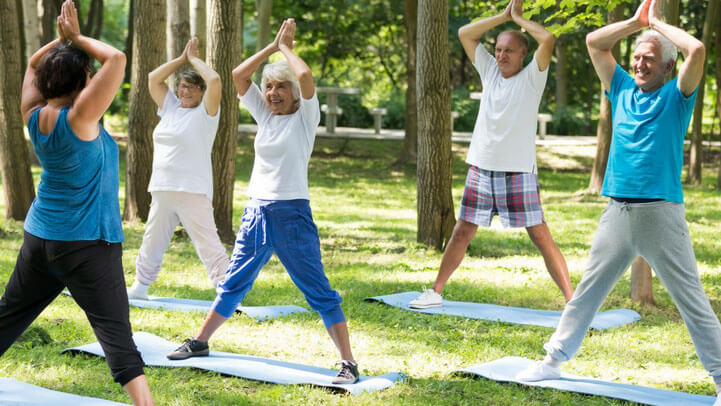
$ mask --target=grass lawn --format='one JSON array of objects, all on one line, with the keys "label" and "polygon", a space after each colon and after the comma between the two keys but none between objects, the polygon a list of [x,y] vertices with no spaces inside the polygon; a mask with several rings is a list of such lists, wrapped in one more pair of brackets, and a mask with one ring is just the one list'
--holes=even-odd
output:
[{"label": "grass lawn", "polygon": [[[512,355],[539,358],[553,329],[412,313],[382,305],[361,302],[363,297],[424,288],[433,282],[442,254],[416,243],[415,168],[410,166],[400,172],[389,168],[402,144],[389,141],[351,141],[349,148],[354,157],[336,156],[339,141],[318,139],[310,167],[311,204],[319,230],[325,268],[332,285],[344,297],[343,308],[348,319],[354,353],[364,375],[401,370],[409,376],[407,382],[384,391],[353,397],[314,387],[267,384],[184,368],[145,368],[155,400],[158,405],[284,405],[288,404],[359,405],[578,405],[619,405],[627,402],[450,375],[451,370]],[[713,395],[713,383],[700,363],[679,314],[659,282],[654,280],[655,307],[642,308],[629,301],[630,280],[627,272],[604,303],[603,309],[625,307],[641,312],[642,321],[606,332],[589,332],[577,357],[564,366],[564,371],[614,381]],[[96,340],[84,315],[70,297],[58,297],[0,360],[0,374],[51,389],[125,402],[130,402],[121,387],[113,382],[103,358],[59,354],[62,349]],[[481,229],[469,248],[468,255],[447,286],[444,295],[451,300],[562,310],[564,299],[547,274],[542,259],[523,230],[503,230],[495,223],[490,229]],[[594,147],[539,148],[539,175],[546,217],[558,245],[566,257],[574,287],[580,279],[589,251],[589,246],[606,199],[577,192],[587,187]],[[212,337],[211,348],[331,368],[339,357],[317,314],[311,313],[260,323],[244,316],[234,316]],[[702,279],[716,313],[721,312],[721,240],[718,235],[721,207],[719,193],[713,189],[717,168],[708,166],[703,186],[686,188],[687,217]],[[175,238],[165,256],[164,269],[150,294],[212,300],[215,293],[189,239]],[[196,332],[205,314],[130,308],[134,331],[146,331],[177,342]],[[310,308],[275,257],[264,269],[244,305],[293,304]],[[0,219],[0,281],[8,281],[22,240],[22,223]],[[239,225],[252,163],[249,140],[240,140],[233,223]],[[137,252],[142,238],[143,224],[125,224],[124,266],[128,285],[133,279]],[[454,145],[453,199],[457,211],[467,167],[464,162],[466,147]],[[36,185],[40,169],[35,168]]]}]

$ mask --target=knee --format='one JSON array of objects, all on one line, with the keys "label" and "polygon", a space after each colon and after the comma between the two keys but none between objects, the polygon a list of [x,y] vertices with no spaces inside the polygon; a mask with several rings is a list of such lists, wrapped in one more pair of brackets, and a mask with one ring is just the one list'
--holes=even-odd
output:
[{"label": "knee", "polygon": [[454,227],[452,235],[452,239],[456,242],[467,244],[469,244],[474,237],[478,226],[474,224],[459,220]]}]

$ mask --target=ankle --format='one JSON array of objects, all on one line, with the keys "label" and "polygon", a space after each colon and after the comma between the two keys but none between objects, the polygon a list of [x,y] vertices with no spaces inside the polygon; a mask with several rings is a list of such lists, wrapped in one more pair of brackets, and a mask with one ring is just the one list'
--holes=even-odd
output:
[{"label": "ankle", "polygon": [[562,362],[553,358],[549,355],[546,355],[546,356],[542,362],[554,368],[560,368],[560,366]]}]

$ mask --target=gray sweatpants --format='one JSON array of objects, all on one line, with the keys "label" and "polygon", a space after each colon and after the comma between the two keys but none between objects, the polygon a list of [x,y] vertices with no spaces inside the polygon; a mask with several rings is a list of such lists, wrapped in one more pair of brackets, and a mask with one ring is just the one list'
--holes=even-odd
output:
[{"label": "gray sweatpants", "polygon": [[665,201],[646,203],[622,203],[612,200],[602,214],[591,249],[589,261],[585,272],[572,298],[565,307],[558,327],[544,347],[551,357],[560,361],[567,361],[578,351],[593,318],[604,300],[634,258],[640,254],[649,263],[677,306],[688,329],[701,362],[716,382],[721,381],[721,326],[709,303],[701,284],[685,218],[683,204]]}]

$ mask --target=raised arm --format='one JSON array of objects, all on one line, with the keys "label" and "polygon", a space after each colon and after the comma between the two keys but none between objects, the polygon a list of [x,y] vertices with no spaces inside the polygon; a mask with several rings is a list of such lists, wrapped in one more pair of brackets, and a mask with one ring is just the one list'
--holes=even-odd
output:
[{"label": "raised arm", "polygon": [[80,91],[68,113],[68,121],[78,137],[85,140],[91,140],[96,138],[98,134],[98,122],[112,102],[115,95],[121,84],[125,71],[126,58],[124,53],[105,43],[80,34],[77,13],[72,0],[66,0],[62,7],[60,22],[65,36],[78,47],[100,63],[101,67],[84,88]]},{"label": "raised arm", "polygon": [[656,0],[652,0],[648,16],[649,26],[671,41],[680,51],[684,55],[684,60],[679,70],[678,81],[679,88],[684,95],[689,96],[694,92],[702,79],[705,60],[705,48],[702,42],[686,32],[679,28],[668,24],[663,21],[660,6],[660,1]]},{"label": "raised arm", "polygon": [[58,38],[48,43],[33,54],[29,60],[22,84],[21,103],[21,110],[25,124],[27,125],[32,112],[36,109],[47,104],[47,102],[35,84],[36,72],[38,65],[44,55],[51,49],[64,42],[64,38]]},{"label": "raised arm", "polygon": [[310,99],[315,92],[312,71],[304,61],[297,55],[293,51],[293,45],[296,28],[295,20],[291,18],[286,20],[287,24],[281,35],[278,46],[280,51],[287,60],[289,65],[299,82],[301,94],[304,99]]},{"label": "raised arm", "polygon": [[651,0],[643,0],[642,4],[638,8],[634,16],[626,20],[617,22],[606,26],[592,32],[587,35],[586,40],[588,51],[595,69],[602,83],[604,89],[610,90],[610,85],[616,68],[617,62],[612,53],[612,48],[620,39],[639,31],[649,25],[648,16]]},{"label": "raised arm", "polygon": [[467,56],[468,56],[472,63],[475,63],[475,51],[479,44],[481,38],[486,32],[499,25],[512,20],[511,11],[513,4],[513,0],[511,0],[502,14],[484,18],[460,27],[458,33],[459,39]]},{"label": "raised arm", "polygon": [[511,15],[514,22],[524,29],[538,42],[539,46],[536,52],[536,59],[540,71],[545,71],[550,64],[553,52],[555,40],[554,36],[541,25],[523,17],[523,0],[511,0]]},{"label": "raised arm", "polygon": [[282,34],[288,21],[284,21],[274,41],[261,50],[256,53],[249,58],[245,60],[232,71],[232,74],[238,95],[243,96],[251,85],[252,81],[252,76],[262,63],[268,59],[273,54],[279,50],[278,45]]},{"label": "raised arm", "polygon": [[159,108],[162,108],[169,88],[166,82],[167,78],[184,64],[187,62],[187,44],[186,49],[183,54],[159,66],[148,74],[148,83],[151,96],[153,100]]},{"label": "raised arm", "polygon": [[199,57],[198,44],[198,38],[192,38],[186,46],[185,53],[188,61],[199,75],[203,78],[207,86],[204,97],[204,103],[207,113],[211,116],[216,116],[220,105],[222,89],[220,76],[212,69]]}]

